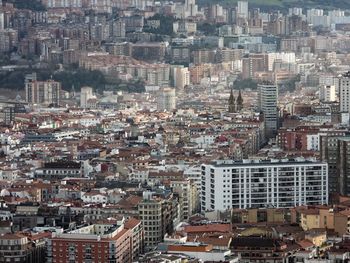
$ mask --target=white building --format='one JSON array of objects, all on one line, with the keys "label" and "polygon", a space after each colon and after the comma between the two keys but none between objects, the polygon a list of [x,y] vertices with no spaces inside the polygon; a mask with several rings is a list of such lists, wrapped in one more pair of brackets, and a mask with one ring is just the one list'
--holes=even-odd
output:
[{"label": "white building", "polygon": [[270,52],[272,53],[268,53],[268,69],[269,71],[273,71],[274,69],[274,63],[277,61],[288,64],[295,64],[296,62],[296,57],[294,52]]},{"label": "white building", "polygon": [[350,112],[350,72],[348,72],[344,74],[344,75],[340,77],[339,86],[340,108],[340,112]]},{"label": "white building", "polygon": [[319,205],[328,203],[328,164],[324,163],[302,159],[296,160],[263,160],[246,160],[240,161],[224,160],[202,165],[202,178],[201,211],[224,210],[234,208],[247,208],[272,207],[282,208],[283,207],[293,207],[303,205]]},{"label": "white building", "polygon": [[324,85],[320,87],[319,93],[319,97],[320,101],[325,102],[332,102],[336,101],[336,89],[334,85]]},{"label": "white building", "polygon": [[190,75],[189,71],[187,67],[181,68],[179,67],[174,69],[175,71],[174,86],[179,90],[183,90],[185,86],[189,85],[190,83]]},{"label": "white building", "polygon": [[82,108],[86,108],[90,99],[94,98],[93,91],[92,87],[83,87],[81,88],[80,99],[80,107]]},{"label": "white building", "polygon": [[196,1],[194,0],[185,0],[185,10],[184,17],[193,17],[197,15],[198,11],[198,5],[196,5]]},{"label": "white building", "polygon": [[93,192],[92,193],[88,192],[82,192],[81,194],[81,198],[84,203],[107,203],[108,198],[106,194],[99,193]]},{"label": "white building", "polygon": [[238,1],[237,4],[237,17],[242,18],[248,19],[249,14],[248,9],[248,1]]},{"label": "white building", "polygon": [[319,144],[320,138],[320,134],[307,134],[307,150],[314,151],[319,151],[320,146]]},{"label": "white building", "polygon": [[175,89],[169,88],[162,88],[158,97],[157,106],[159,111],[171,111],[175,109],[176,109],[176,104]]}]

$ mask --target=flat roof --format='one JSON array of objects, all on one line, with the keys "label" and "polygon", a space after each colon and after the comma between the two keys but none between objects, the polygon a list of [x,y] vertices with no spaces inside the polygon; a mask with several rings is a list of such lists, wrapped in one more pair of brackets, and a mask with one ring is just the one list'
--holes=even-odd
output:
[{"label": "flat roof", "polygon": [[210,165],[217,167],[223,167],[244,166],[279,166],[300,165],[327,165],[327,163],[325,162],[301,159],[271,159],[267,160],[242,160],[238,161],[230,160],[217,160],[210,163]]}]

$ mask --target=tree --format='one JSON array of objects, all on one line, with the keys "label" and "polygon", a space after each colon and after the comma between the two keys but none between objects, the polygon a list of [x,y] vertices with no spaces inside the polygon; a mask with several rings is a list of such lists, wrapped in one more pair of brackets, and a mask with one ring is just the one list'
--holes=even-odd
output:
[{"label": "tree", "polygon": [[197,30],[203,32],[204,34],[209,36],[210,35],[217,35],[217,25],[215,24],[205,23],[201,23],[203,24],[198,24],[197,26]]},{"label": "tree", "polygon": [[36,0],[8,0],[8,2],[13,3],[16,8],[21,9],[27,9],[35,11],[44,11],[46,10],[45,6],[40,2],[42,1]]},{"label": "tree", "polygon": [[246,79],[236,79],[233,84],[234,89],[257,89],[257,82],[250,78]]},{"label": "tree", "polygon": [[175,20],[175,18],[171,16],[165,16],[160,14],[156,14],[148,19],[149,20],[158,20],[160,21],[160,25],[159,28],[144,28],[144,32],[152,33],[160,35],[167,35],[172,36],[174,32],[173,31],[173,23]]}]

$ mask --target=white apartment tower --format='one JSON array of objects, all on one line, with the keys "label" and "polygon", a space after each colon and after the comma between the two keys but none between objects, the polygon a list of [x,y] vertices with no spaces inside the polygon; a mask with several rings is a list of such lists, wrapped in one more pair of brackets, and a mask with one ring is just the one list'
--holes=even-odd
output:
[{"label": "white apartment tower", "polygon": [[334,85],[322,85],[320,88],[319,93],[319,97],[320,101],[325,102],[332,102],[336,101],[336,89]]},{"label": "white apartment tower", "polygon": [[82,108],[86,108],[88,104],[88,101],[94,97],[93,92],[93,91],[92,87],[83,87],[81,88],[80,99],[80,107]]},{"label": "white apartment tower", "polygon": [[273,138],[276,134],[278,127],[278,111],[277,107],[278,93],[278,89],[277,85],[271,84],[258,84],[258,105],[259,111],[263,113],[264,117],[265,133],[265,138]]},{"label": "white apartment tower", "polygon": [[195,2],[195,0],[185,0],[185,17],[187,17],[196,16],[198,12],[198,7]]},{"label": "white apartment tower", "polygon": [[162,88],[160,91],[158,98],[157,105],[159,111],[171,111],[175,109],[176,109],[176,104],[175,89],[171,88]]},{"label": "white apartment tower", "polygon": [[210,164],[202,164],[201,211],[208,211],[225,210],[235,208],[245,209],[248,208],[259,208],[268,207],[285,208],[303,205],[322,205],[328,203],[328,165],[325,163],[301,159],[297,160],[248,160],[238,161],[226,160],[216,161]]},{"label": "white apartment tower", "polygon": [[190,83],[190,75],[189,71],[187,67],[182,67],[184,68],[177,67],[179,68],[175,68],[174,86],[179,90],[183,90],[185,86],[189,85]]},{"label": "white apartment tower", "polygon": [[249,14],[248,7],[248,1],[238,1],[237,4],[237,17],[248,19]]}]

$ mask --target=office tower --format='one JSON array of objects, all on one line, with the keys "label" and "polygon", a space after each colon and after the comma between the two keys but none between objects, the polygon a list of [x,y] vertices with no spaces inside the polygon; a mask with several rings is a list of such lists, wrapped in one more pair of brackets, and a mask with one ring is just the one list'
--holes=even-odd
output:
[{"label": "office tower", "polygon": [[238,1],[237,4],[237,17],[242,18],[248,19],[248,14],[249,16],[248,9],[248,1]]},{"label": "office tower", "polygon": [[94,97],[93,94],[93,89],[90,87],[83,87],[81,88],[80,99],[80,107],[82,108],[86,108],[88,104],[88,101]]},{"label": "office tower", "polygon": [[296,159],[290,160],[284,159],[282,160],[246,160],[240,161],[224,160],[216,161],[212,163],[202,165],[202,182],[201,205],[202,211],[207,211],[224,210],[234,208],[244,208],[276,207],[278,208],[299,206],[302,205],[319,205],[328,203],[328,167],[327,163],[312,161],[307,161],[303,159]]},{"label": "office tower", "polygon": [[160,91],[158,98],[158,104],[157,104],[159,112],[160,111],[171,111],[175,109],[176,109],[176,104],[175,89],[169,88],[162,88]]},{"label": "office tower", "polygon": [[278,127],[278,111],[277,107],[278,93],[278,89],[276,85],[272,84],[258,84],[258,105],[259,111],[263,113],[264,117],[265,134],[265,138],[272,138],[276,135]]},{"label": "office tower", "polygon": [[25,82],[26,102],[31,104],[52,105],[59,105],[62,90],[61,89],[61,83],[52,80],[44,81],[36,81],[36,74],[30,74],[25,77]]},{"label": "office tower", "polygon": [[334,85],[322,85],[321,87],[320,85],[319,96],[320,101],[325,102],[332,102],[336,101],[336,90]]},{"label": "office tower", "polygon": [[350,112],[350,72],[347,72],[340,77],[339,82],[339,88],[340,106],[340,112]]}]

